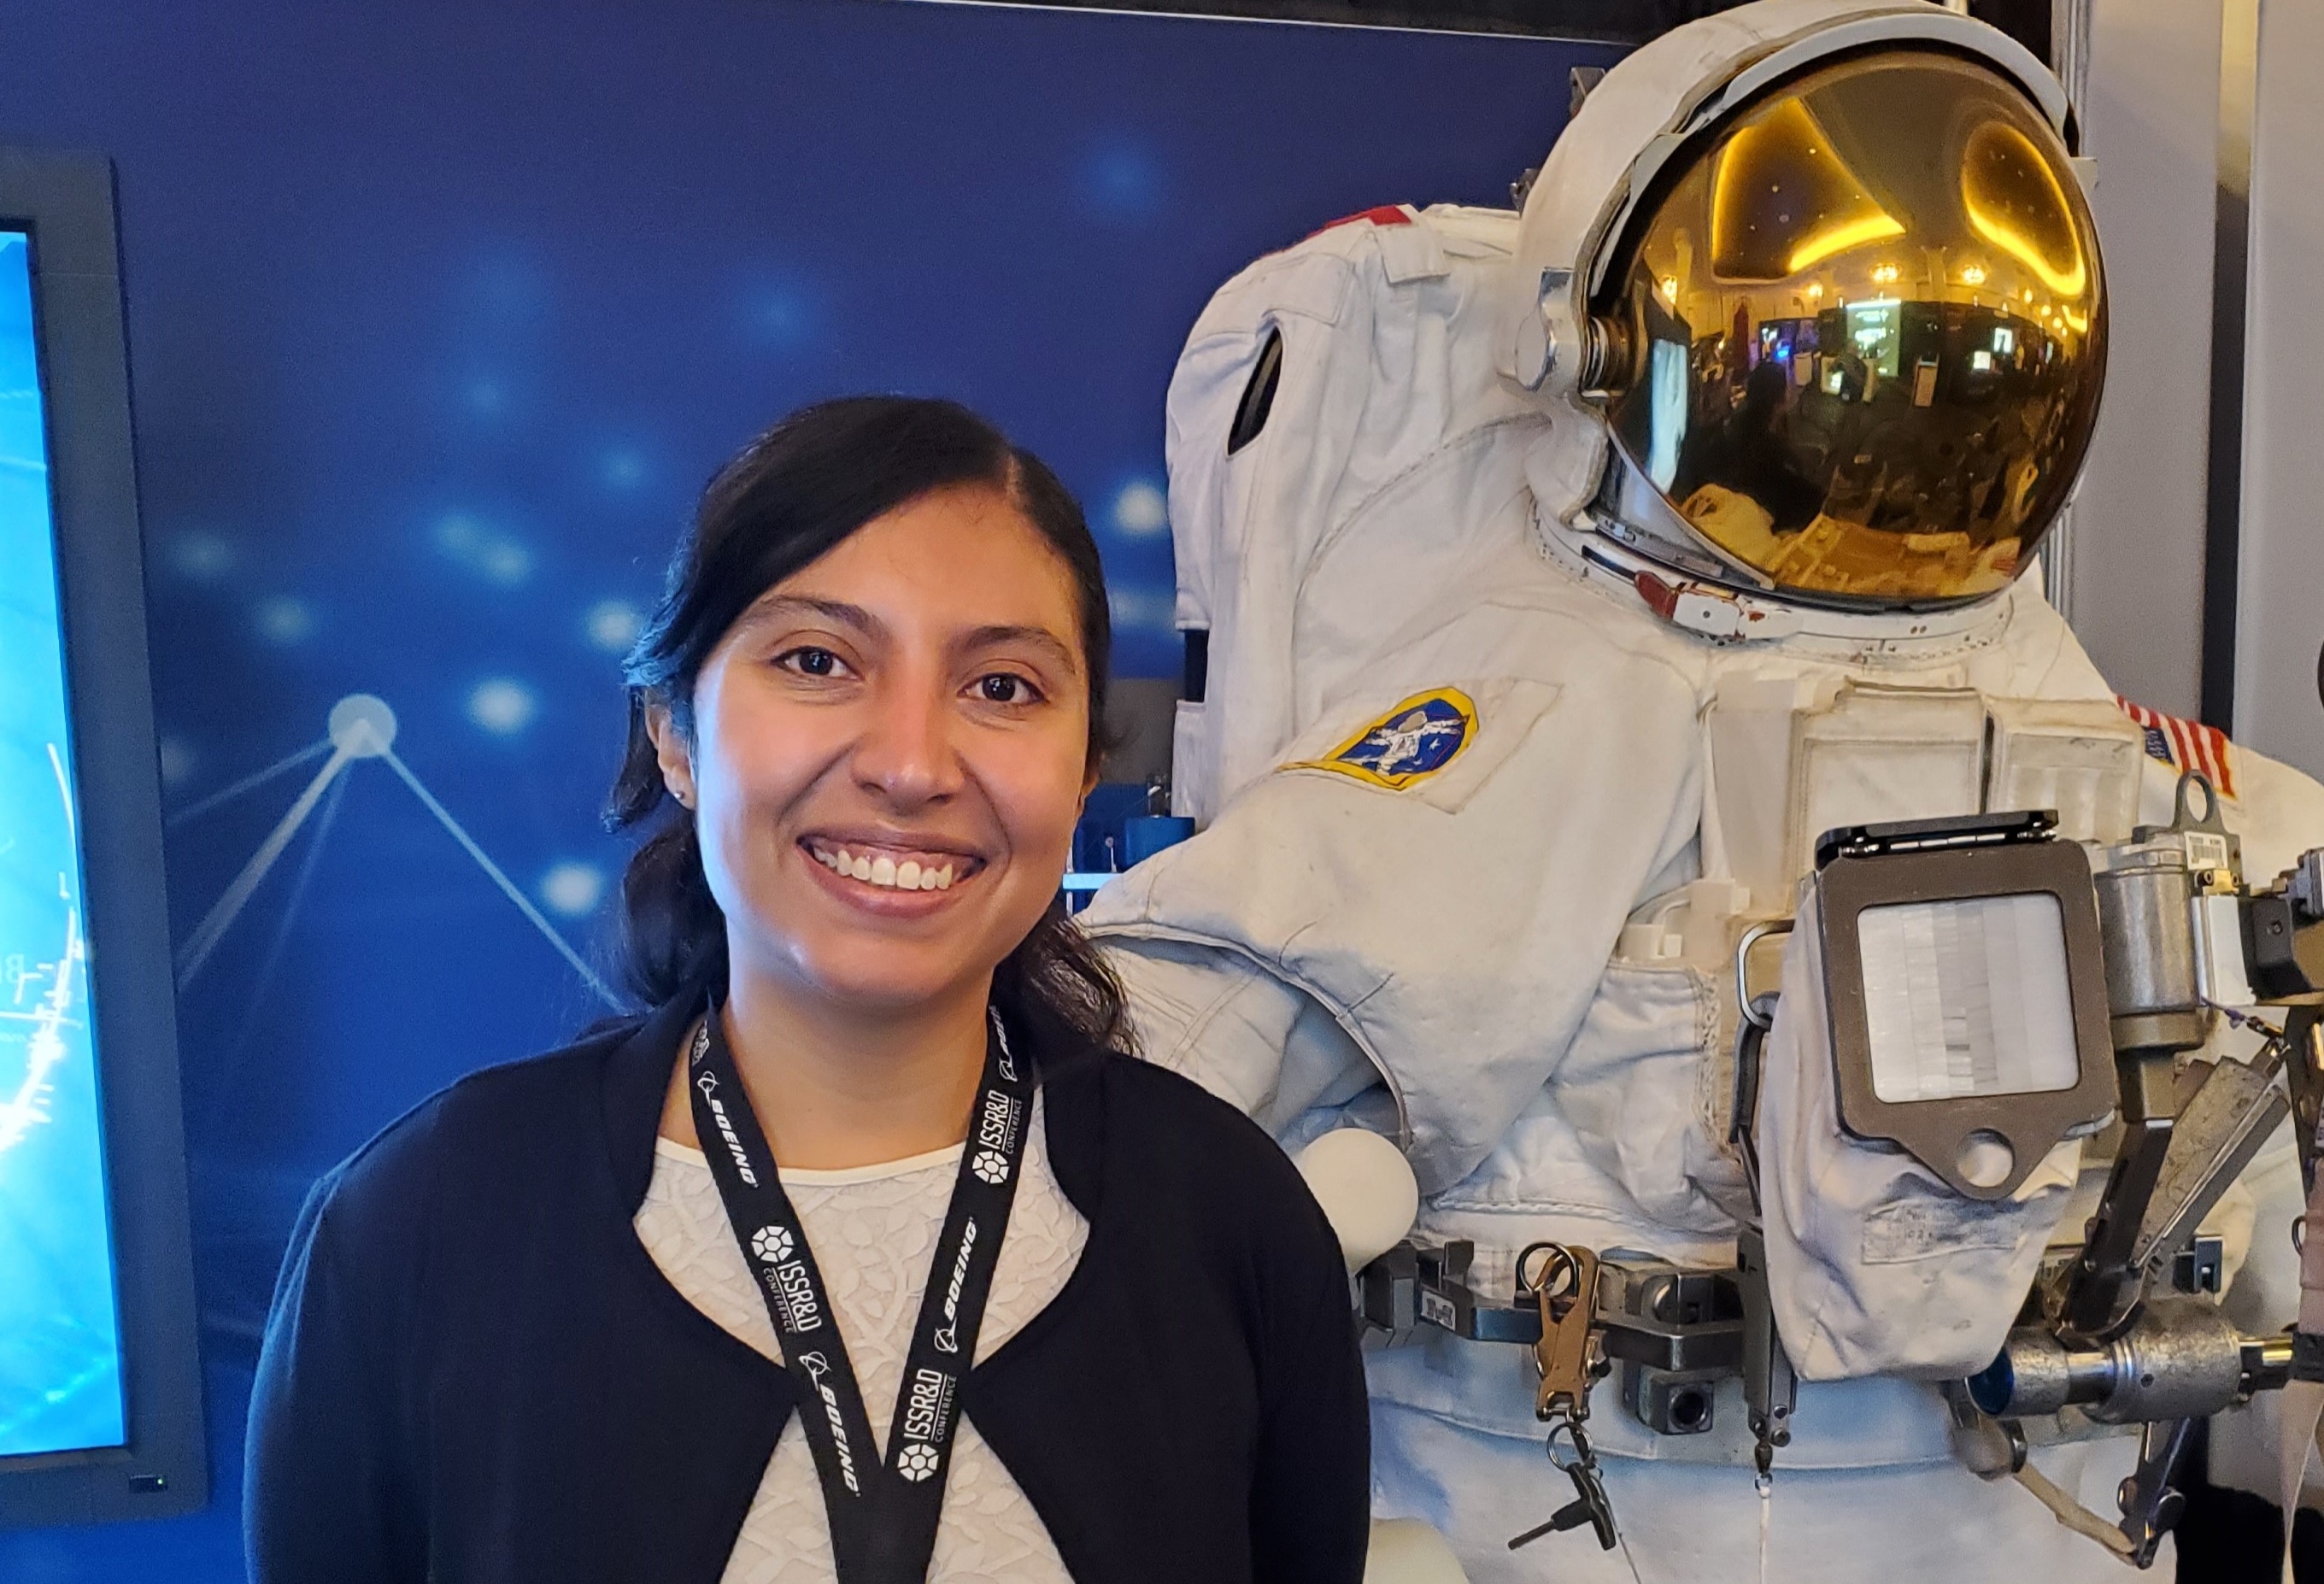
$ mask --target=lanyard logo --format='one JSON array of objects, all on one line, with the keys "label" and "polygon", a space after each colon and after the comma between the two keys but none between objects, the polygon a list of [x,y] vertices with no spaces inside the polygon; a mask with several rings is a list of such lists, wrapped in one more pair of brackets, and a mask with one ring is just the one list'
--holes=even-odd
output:
[{"label": "lanyard logo", "polygon": [[896,1471],[906,1480],[917,1483],[935,1476],[941,1465],[940,1443],[948,1429],[954,1392],[954,1377],[945,1371],[922,1367],[914,1371],[901,1425],[906,1442],[896,1458]]},{"label": "lanyard logo", "polygon": [[948,1354],[956,1354],[958,1349],[956,1332],[958,1307],[978,1238],[978,1224],[973,1217],[964,1221],[961,1244],[946,1290],[943,1306],[944,1324],[932,1333],[931,1340],[936,1349]]},{"label": "lanyard logo", "polygon": [[749,1157],[723,1104],[715,1095],[719,1084],[715,1073],[705,1072],[696,1078],[696,1083],[710,1111],[716,1128],[730,1150],[737,1174],[745,1184],[756,1188],[759,1183]]},{"label": "lanyard logo", "polygon": [[762,1272],[762,1283],[779,1312],[783,1330],[794,1334],[807,1334],[821,1328],[823,1321],[818,1293],[804,1261],[793,1258],[780,1265],[769,1265]]},{"label": "lanyard logo", "polygon": [[1008,1181],[1010,1170],[1010,1156],[1016,1144],[1020,1117],[1019,1102],[1010,1094],[996,1089],[988,1089],[979,1111],[975,1141],[977,1147],[970,1160],[970,1169],[980,1182],[996,1187]]},{"label": "lanyard logo", "polygon": [[1005,1028],[996,1010],[989,1013],[989,1020],[997,1047],[996,1066],[1002,1079],[1012,1083],[1018,1082],[1018,1073]]},{"label": "lanyard logo", "polygon": [[853,1494],[862,1494],[853,1461],[852,1449],[837,1395],[827,1380],[832,1372],[830,1362],[821,1351],[802,1353],[799,1362],[807,1374],[824,1406],[841,1476],[847,1489]]}]

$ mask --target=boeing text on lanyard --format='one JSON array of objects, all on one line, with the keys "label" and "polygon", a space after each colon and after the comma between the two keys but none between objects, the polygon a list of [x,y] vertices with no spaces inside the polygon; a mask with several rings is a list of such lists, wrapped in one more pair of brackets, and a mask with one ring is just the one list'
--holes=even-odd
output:
[{"label": "boeing text on lanyard", "polygon": [[1028,1064],[1015,1060],[998,1012],[991,1013],[986,1062],[970,1131],[912,1339],[882,1465],[862,1394],[802,1224],[777,1178],[774,1161],[733,1062],[714,1002],[690,1045],[688,1079],[696,1129],[744,1255],[755,1273],[800,1399],[799,1413],[824,1490],[839,1584],[918,1584],[926,1578],[941,1513],[946,1466],[959,1416],[959,1385],[971,1365],[1024,1153],[1034,1086]]}]

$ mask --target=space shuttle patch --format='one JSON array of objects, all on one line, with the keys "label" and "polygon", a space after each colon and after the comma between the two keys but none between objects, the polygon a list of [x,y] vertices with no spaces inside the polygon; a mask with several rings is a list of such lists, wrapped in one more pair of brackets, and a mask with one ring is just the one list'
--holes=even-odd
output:
[{"label": "space shuttle patch", "polygon": [[2143,732],[2147,755],[2183,773],[2193,771],[2201,773],[2222,797],[2234,800],[2239,797],[2234,772],[2233,744],[2224,732],[2203,723],[2175,717],[2135,704],[2116,695],[2116,703]]},{"label": "space shuttle patch", "polygon": [[1294,761],[1282,769],[1327,770],[1391,790],[1401,790],[1441,773],[1465,751],[1477,732],[1477,707],[1468,694],[1447,686],[1404,699],[1322,758]]}]

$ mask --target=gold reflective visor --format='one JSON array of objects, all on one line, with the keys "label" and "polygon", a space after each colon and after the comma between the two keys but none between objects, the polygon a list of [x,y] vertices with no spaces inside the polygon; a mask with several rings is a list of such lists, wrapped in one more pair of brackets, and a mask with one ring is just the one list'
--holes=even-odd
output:
[{"label": "gold reflective visor", "polygon": [[2061,143],[2019,88],[1988,69],[1935,51],[1894,51],[1842,60],[1782,86],[1723,126],[1637,210],[1592,311],[1615,322],[1621,355],[1609,389],[1609,423],[1627,458],[1702,542],[1773,588],[1825,604],[1886,608],[1973,601],[2008,585],[2061,510],[2094,428],[2105,359],[2104,296],[2093,225]]}]

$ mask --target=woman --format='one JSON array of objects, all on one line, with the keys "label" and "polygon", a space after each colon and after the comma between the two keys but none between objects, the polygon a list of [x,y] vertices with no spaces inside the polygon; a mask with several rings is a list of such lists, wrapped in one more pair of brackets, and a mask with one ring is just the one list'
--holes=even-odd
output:
[{"label": "woman", "polygon": [[623,826],[654,825],[624,879],[632,984],[651,1012],[560,1052],[474,1075],[422,1104],[319,1183],[292,1239],[253,1395],[246,1516],[255,1577],[266,1584],[509,1581],[1352,1580],[1361,1577],[1368,1496],[1365,1400],[1337,1244],[1293,1169],[1254,1125],[1178,1077],[1127,1058],[1119,990],[1056,901],[1076,816],[1099,766],[1110,623],[1097,553],[1076,506],[1042,463],[952,403],[866,397],[813,406],[776,425],[715,480],[631,667],[631,739],[613,810]]}]

